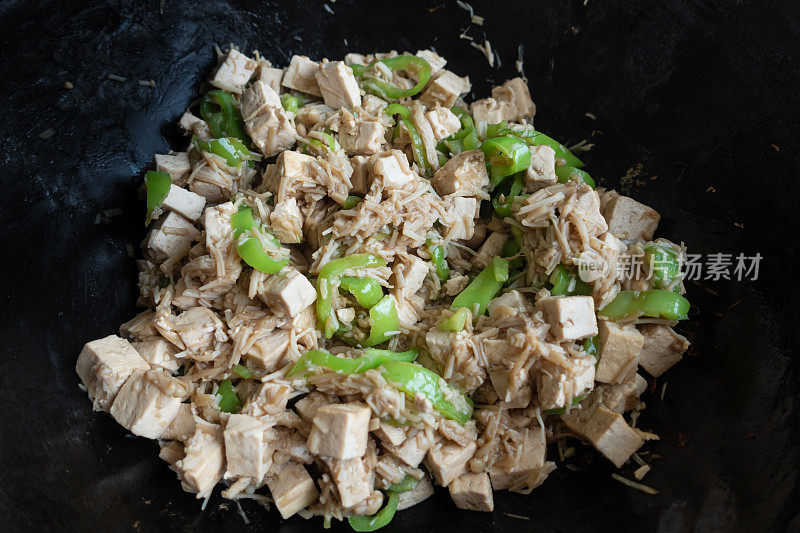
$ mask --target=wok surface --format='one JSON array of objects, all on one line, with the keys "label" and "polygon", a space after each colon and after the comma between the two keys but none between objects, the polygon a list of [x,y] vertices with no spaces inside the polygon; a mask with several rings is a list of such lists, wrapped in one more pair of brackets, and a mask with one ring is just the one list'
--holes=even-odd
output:
[{"label": "wok surface", "polygon": [[[602,531],[610,528],[653,531],[782,530],[800,526],[798,370],[798,180],[800,13],[797,2],[649,1],[471,2],[487,22],[469,32],[477,39],[484,31],[503,61],[498,70],[458,35],[470,17],[452,2],[335,1],[332,15],[315,3],[166,1],[166,14],[158,14],[158,2],[44,2],[5,2],[0,8],[4,110],[0,133],[2,140],[0,218],[3,229],[3,307],[0,391],[5,413],[0,439],[0,512],[5,530],[136,530],[313,531],[322,521],[282,520],[251,502],[242,503],[252,525],[245,525],[234,507],[215,494],[204,512],[157,455],[156,443],[129,435],[105,413],[93,413],[74,372],[75,359],[84,342],[110,334],[135,313],[136,268],[125,247],[143,238],[142,207],[134,198],[151,156],[185,144],[173,125],[214,65],[213,43],[256,49],[282,67],[294,53],[338,58],[348,51],[415,50],[434,45],[457,73],[471,75],[474,97],[487,97],[490,86],[514,76],[517,46],[524,44],[524,66],[538,110],[536,126],[568,145],[587,138],[597,146],[585,155],[589,170],[602,186],[617,187],[625,174],[632,195],[663,214],[658,235],[686,242],[691,253],[763,254],[758,281],[720,280],[688,285],[693,320],[681,326],[696,348],[659,382],[639,425],[663,436],[644,448],[660,456],[643,482],[659,490],[657,497],[636,492],[611,479],[612,466],[588,450],[572,462],[581,472],[561,467],[530,496],[497,492],[492,515],[456,510],[444,489],[426,503],[400,514],[385,531]],[[123,208],[110,224],[94,224],[98,212]],[[139,80],[156,80],[156,89],[139,86]],[[127,82],[110,81],[108,74],[124,76]],[[52,138],[38,136],[52,127]]]}]

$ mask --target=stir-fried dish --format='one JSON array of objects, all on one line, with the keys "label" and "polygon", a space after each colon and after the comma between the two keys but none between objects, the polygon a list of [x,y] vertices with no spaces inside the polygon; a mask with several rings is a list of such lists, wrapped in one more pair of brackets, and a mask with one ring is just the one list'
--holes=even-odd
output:
[{"label": "stir-fried dish", "polygon": [[155,168],[145,175],[147,234],[138,263],[141,312],[114,335],[85,344],[76,369],[97,410],[107,411],[133,434],[157,440],[161,457],[177,474],[183,488],[206,501],[219,483],[226,499],[252,498],[283,515],[348,520],[355,531],[372,531],[388,523],[396,512],[429,498],[435,484],[448,489],[457,508],[492,512],[495,489],[529,493],[555,469],[565,438],[588,442],[619,469],[655,434],[635,428],[647,375],[658,377],[682,358],[689,342],[672,328],[689,310],[681,279],[682,246],[654,237],[660,214],[631,198],[597,187],[575,154],[531,125],[536,110],[525,81],[518,77],[492,89],[492,96],[468,104],[461,98],[472,89],[469,80],[446,69],[446,60],[429,49],[412,54],[348,54],[342,62],[295,56],[284,70],[233,49],[224,52],[200,99],[179,120],[189,139],[185,151],[155,156]]}]

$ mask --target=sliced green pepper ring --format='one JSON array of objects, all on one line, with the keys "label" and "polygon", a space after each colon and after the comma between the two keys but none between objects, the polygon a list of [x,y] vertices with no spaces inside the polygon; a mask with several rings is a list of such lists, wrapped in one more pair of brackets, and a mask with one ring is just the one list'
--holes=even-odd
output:
[{"label": "sliced green pepper ring", "polygon": [[531,162],[531,154],[528,145],[517,137],[508,136],[487,139],[480,147],[484,154],[489,168],[492,185],[496,188],[505,178],[528,168]]},{"label": "sliced green pepper ring", "polygon": [[[414,96],[424,88],[431,76],[431,66],[425,59],[415,56],[403,55],[395,57],[377,60],[365,66],[354,64],[351,68],[361,87],[366,92],[371,93],[383,98],[397,100]],[[416,70],[418,79],[417,83],[409,89],[403,89],[392,83],[377,78],[365,77],[366,72],[378,62],[382,63],[394,71],[400,70],[407,71]]]},{"label": "sliced green pepper ring", "polygon": [[615,321],[643,316],[661,318],[672,320],[686,320],[690,306],[689,301],[681,295],[671,291],[655,289],[641,291],[623,290],[614,299],[597,313],[598,315]]},{"label": "sliced green pepper ring", "polygon": [[245,144],[250,145],[251,141],[244,129],[244,124],[236,105],[235,97],[230,93],[220,90],[213,90],[208,92],[202,97],[200,105],[200,113],[202,118],[206,122],[213,137],[217,138],[228,137],[235,137]]},{"label": "sliced green pepper ring", "polygon": [[168,195],[171,188],[172,182],[170,175],[168,173],[159,171],[148,171],[145,176],[146,193],[146,207],[147,211],[145,225],[149,224],[156,209],[161,206]]},{"label": "sliced green pepper ring", "polygon": [[448,317],[439,320],[436,325],[437,328],[443,331],[459,331],[463,330],[471,314],[469,309],[463,307],[458,309]]},{"label": "sliced green pepper ring", "polygon": [[384,296],[382,287],[376,280],[370,279],[345,276],[341,278],[339,287],[347,291],[355,297],[358,304],[365,308],[369,309],[378,303]]},{"label": "sliced green pepper ring", "polygon": [[560,166],[556,166],[555,170],[559,183],[565,183],[570,180],[573,174],[578,176],[582,181],[593,189],[596,187],[595,182],[588,173],[580,169],[566,165],[562,165]]},{"label": "sliced green pepper ring", "polygon": [[205,141],[199,139],[193,135],[192,141],[198,148],[209,153],[222,157],[230,167],[241,168],[243,161],[261,161],[261,156],[250,151],[244,144],[234,137],[224,137],[217,139],[212,139]]},{"label": "sliced green pepper ring", "polygon": [[386,505],[375,514],[371,516],[361,515],[357,515],[348,517],[349,524],[354,531],[359,532],[373,532],[389,524],[393,518],[396,512],[399,500],[399,496],[397,492],[389,492],[388,499]]}]

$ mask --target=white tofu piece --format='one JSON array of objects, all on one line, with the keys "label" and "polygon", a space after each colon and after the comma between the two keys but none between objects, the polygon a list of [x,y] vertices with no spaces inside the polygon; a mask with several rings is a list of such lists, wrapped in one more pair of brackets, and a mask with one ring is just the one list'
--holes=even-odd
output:
[{"label": "white tofu piece", "polygon": [[506,81],[503,85],[492,88],[492,97],[499,102],[507,104],[504,109],[503,119],[512,122],[517,122],[524,118],[528,118],[535,115],[536,108],[531,98],[527,85],[522,78],[518,77]]},{"label": "white tofu piece", "polygon": [[643,336],[643,344],[639,356],[639,365],[652,376],[659,377],[670,368],[681,360],[684,352],[689,348],[690,343],[685,337],[677,333],[669,326],[653,324],[640,325],[640,331]]},{"label": "white tofu piece", "polygon": [[144,360],[154,369],[162,369],[172,373],[177,372],[180,366],[180,362],[174,357],[178,351],[174,345],[162,338],[156,338],[143,341],[133,342],[132,345]]},{"label": "white tofu piece", "polygon": [[578,410],[562,415],[562,419],[568,428],[583,436],[592,443],[594,447],[619,468],[620,468],[643,443],[643,438],[633,429],[629,426],[621,415],[608,410],[602,407],[598,407],[587,417]]},{"label": "white tofu piece", "polygon": [[490,480],[487,473],[483,472],[481,473],[464,473],[450,483],[449,488],[450,494],[457,508],[462,509],[475,511],[492,512],[494,509],[493,494]]},{"label": "white tofu piece", "polygon": [[209,81],[210,84],[224,90],[233,90],[236,92],[240,92],[253,74],[257,66],[256,62],[238,51],[234,49],[230,49],[212,77]]},{"label": "white tofu piece", "polygon": [[182,488],[188,492],[197,493],[199,498],[204,498],[210,494],[216,484],[222,479],[225,468],[225,456],[222,432],[218,430],[198,428],[195,432],[185,443],[185,456],[173,465],[182,483]]},{"label": "white tofu piece", "polygon": [[456,443],[449,442],[436,449],[429,450],[425,459],[424,463],[429,472],[439,485],[443,486],[447,486],[455,479],[466,472],[469,460],[472,459],[477,447],[475,442],[471,442],[466,446],[462,446]]},{"label": "white tofu piece", "polygon": [[549,331],[553,339],[557,342],[568,340],[576,340],[596,335],[599,332],[594,307],[594,302],[591,296],[569,296],[567,297],[553,297],[541,300],[536,304],[544,313],[546,319],[550,325]]},{"label": "white tofu piece", "polygon": [[184,346],[189,352],[196,353],[201,353],[212,345],[215,339],[216,332],[224,330],[224,325],[214,312],[205,307],[193,307],[183,312],[174,320],[174,328]]},{"label": "white tofu piece", "polygon": [[279,241],[285,244],[297,244],[303,242],[303,228],[304,218],[295,198],[291,197],[275,204],[273,209],[269,216],[270,220],[270,225]]},{"label": "white tofu piece", "polygon": [[460,95],[467,93],[471,90],[471,85],[468,77],[462,78],[445,69],[441,69],[429,82],[426,88],[420,98],[421,102],[428,108],[433,108],[437,102],[443,107],[450,108],[455,104]]},{"label": "white tofu piece", "polygon": [[284,109],[280,107],[264,106],[261,112],[249,120],[245,120],[245,128],[254,143],[265,157],[271,157],[293,147],[296,141],[295,137],[296,129],[288,118]]},{"label": "white tofu piece", "polygon": [[244,414],[232,414],[228,417],[223,434],[226,456],[226,471],[225,478],[234,479],[241,476],[253,478],[258,484],[264,476],[270,460],[272,448],[266,443],[264,424],[260,419]]},{"label": "white tofu piece", "polygon": [[[316,173],[314,166],[317,162],[316,158],[296,151],[287,150],[278,154],[273,172],[265,172],[264,181],[261,187],[266,189],[278,196],[281,189],[286,190],[292,190],[297,182],[310,181],[315,179]],[[278,200],[284,200],[284,196],[279,196]]]},{"label": "white tofu piece", "polygon": [[276,329],[258,340],[254,343],[250,350],[243,354],[243,358],[254,368],[262,371],[269,372],[274,371],[280,362],[288,352],[290,340],[290,332],[286,330]]},{"label": "white tofu piece", "polygon": [[447,60],[435,52],[431,50],[425,49],[427,50],[418,50],[415,55],[427,61],[431,68],[431,73],[434,74],[438,73],[442,69],[443,69],[447,62]]},{"label": "white tofu piece", "polygon": [[364,460],[360,458],[353,458],[351,459],[325,459],[324,461],[330,470],[332,479],[337,488],[342,506],[346,508],[351,508],[367,499],[372,494],[372,483],[365,467]]},{"label": "white tofu piece", "polygon": [[397,509],[398,511],[410,508],[425,500],[434,494],[434,489],[430,477],[425,474],[419,481],[418,485],[414,489],[399,494],[399,497]]},{"label": "white tofu piece", "polygon": [[532,305],[523,294],[515,290],[510,290],[500,296],[493,299],[487,306],[487,311],[490,317],[498,317],[514,315],[520,313],[529,313],[532,309]]},{"label": "white tofu piece", "polygon": [[555,172],[555,150],[549,146],[543,145],[538,146],[530,146],[531,158],[531,162],[526,173],[526,183],[527,187],[534,191],[557,183],[557,176]]},{"label": "white tofu piece", "polygon": [[316,79],[325,104],[334,109],[345,108],[353,108],[361,105],[360,89],[352,70],[342,61],[323,61],[315,74]]},{"label": "white tofu piece", "polygon": [[478,150],[460,152],[447,161],[434,175],[432,182],[433,187],[440,196],[452,195],[469,197],[474,196],[487,189],[490,183],[483,152]]},{"label": "white tofu piece", "polygon": [[575,212],[579,214],[584,221],[588,232],[595,235],[599,235],[603,234],[609,229],[605,219],[600,211],[600,202],[599,195],[587,185],[581,183],[577,189],[574,207]]},{"label": "white tofu piece", "polygon": [[437,106],[423,114],[430,124],[436,143],[459,131],[461,126],[460,120],[450,109],[439,106]]},{"label": "white tofu piece", "polygon": [[379,427],[374,432],[375,436],[383,443],[393,446],[401,446],[406,439],[406,431],[401,427],[389,424],[384,421],[379,421]]},{"label": "white tofu piece", "polygon": [[323,406],[331,404],[336,402],[335,398],[331,398],[326,395],[316,391],[314,391],[297,401],[294,405],[294,409],[304,421],[311,423],[318,409]]},{"label": "white tofu piece", "polygon": [[281,89],[281,83],[284,73],[283,69],[272,67],[270,62],[264,59],[260,59],[258,62],[258,66],[255,75],[257,80],[260,81],[271,88],[277,93],[279,93]]},{"label": "white tofu piece", "polygon": [[512,361],[520,352],[520,349],[512,345],[510,341],[506,339],[482,339],[481,342],[490,367],[504,367],[504,360]]},{"label": "white tofu piece", "polygon": [[240,100],[240,109],[243,120],[250,120],[257,115],[267,107],[278,108],[282,108],[282,106],[278,92],[266,84],[259,80],[254,83],[248,88],[243,93]]},{"label": "white tofu piece", "polygon": [[195,135],[203,139],[207,139],[213,137],[208,126],[204,120],[194,115],[190,111],[186,110],[179,120],[179,125],[187,135]]},{"label": "white tofu piece", "polygon": [[597,387],[595,395],[599,397],[600,406],[601,405],[610,411],[622,414],[637,407],[640,403],[639,397],[646,390],[647,382],[641,375],[635,373],[620,384],[602,384]]},{"label": "white tofu piece", "polygon": [[534,476],[540,474],[545,465],[546,447],[542,435],[542,429],[537,427],[527,430],[527,436],[521,446],[519,451],[515,453],[518,457],[512,456],[507,453],[503,453],[488,470],[493,490],[502,490],[512,488],[517,488],[524,483],[528,483]]},{"label": "white tofu piece", "polygon": [[426,456],[432,444],[431,440],[426,436],[424,431],[418,431],[412,435],[408,436],[402,444],[398,446],[391,445],[384,442],[384,448],[407,465],[413,468],[417,468]]},{"label": "white tofu piece", "polygon": [[174,255],[188,250],[200,233],[191,222],[174,212],[169,212],[166,216],[161,218],[156,222],[147,239],[147,249],[150,256],[155,262],[162,262]]},{"label": "white tofu piece", "polygon": [[217,245],[224,248],[226,242],[232,242],[232,237],[233,229],[231,225],[231,217],[237,211],[232,202],[226,202],[219,205],[208,207],[204,212],[203,221],[203,225],[205,229],[206,243],[206,248],[211,248]]},{"label": "white tofu piece", "polygon": [[316,289],[306,277],[294,268],[287,266],[280,271],[269,276],[263,284],[262,289],[259,296],[266,305],[275,313],[283,316],[294,317],[316,301]]},{"label": "white tofu piece", "polygon": [[549,363],[543,364],[542,371],[537,376],[537,389],[540,407],[544,409],[557,409],[570,406],[574,398],[584,395],[594,388],[595,370],[595,359],[591,357],[568,357],[571,367],[565,368]]},{"label": "white tofu piece", "polygon": [[266,412],[273,412],[277,413],[285,411],[291,392],[290,387],[284,384],[271,382],[267,382],[260,385],[258,389],[249,400],[250,403],[256,403]]},{"label": "white tofu piece", "polygon": [[335,110],[323,104],[308,104],[298,109],[295,115],[295,122],[298,126],[302,126],[306,128],[306,130],[311,130],[315,125],[328,119],[335,113]]},{"label": "white tofu piece", "polygon": [[163,393],[159,387],[151,381],[149,371],[135,370],[119,391],[111,407],[110,412],[117,422],[136,435],[153,439],[161,437],[178,412],[181,402],[180,398],[169,396]]},{"label": "white tofu piece", "polygon": [[191,164],[187,152],[175,152],[168,154],[155,154],[154,159],[157,171],[168,173],[174,183],[179,183],[185,181],[191,171]]},{"label": "white tofu piece", "polygon": [[311,431],[308,438],[308,448],[313,454],[340,459],[350,459],[362,457],[366,451],[367,442],[371,412],[369,408],[359,403],[344,403],[320,407],[315,414]]},{"label": "white tofu piece", "polygon": [[531,399],[531,388],[529,384],[524,384],[515,391],[509,390],[509,384],[511,371],[505,368],[497,367],[489,370],[489,376],[493,387],[499,399],[504,402],[504,407],[508,409],[526,408],[529,404]]},{"label": "white tofu piece", "polygon": [[477,199],[473,197],[454,197],[449,201],[445,219],[441,220],[442,224],[447,230],[445,234],[445,240],[451,240],[468,239],[472,237],[475,229],[474,221],[479,209],[479,203]]},{"label": "white tofu piece", "polygon": [[624,241],[651,241],[660,220],[660,215],[655,210],[628,197],[618,195],[609,200],[605,205],[603,214],[608,223],[608,231],[612,233]]},{"label": "white tofu piece", "polygon": [[384,125],[378,121],[362,118],[355,118],[357,119],[342,121],[340,126],[338,136],[339,143],[345,151],[347,155],[368,155],[375,154],[383,150],[386,143],[386,129]]},{"label": "white tofu piece", "polygon": [[316,78],[317,71],[319,70],[319,64],[311,60],[305,56],[298,56],[296,55],[291,58],[290,64],[283,77],[282,84],[284,87],[317,96],[323,96]]},{"label": "white tofu piece", "polygon": [[494,98],[486,98],[473,102],[470,106],[470,111],[476,124],[480,122],[485,122],[489,124],[496,124],[504,120],[508,106],[507,102],[499,102]]},{"label": "white tofu piece", "polygon": [[162,440],[158,441],[160,449],[159,453],[159,457],[171,466],[184,457],[184,444],[181,442],[176,440],[168,441]]},{"label": "white tofu piece", "polygon": [[134,371],[148,371],[150,367],[134,348],[130,342],[115,335],[111,335],[104,338],[95,340],[85,344],[79,355],[76,364],[76,371],[93,401],[93,405],[96,410],[108,410],[111,406],[121,388]]},{"label": "white tofu piece", "polygon": [[275,504],[283,518],[287,519],[316,501],[319,493],[311,477],[303,466],[295,462],[289,462],[273,476],[267,479],[267,484]]},{"label": "white tofu piece", "polygon": [[388,105],[388,102],[377,96],[370,94],[366,94],[361,97],[361,107],[368,113],[374,115],[380,115],[382,110]]},{"label": "white tofu piece", "polygon": [[191,221],[196,222],[202,213],[206,203],[206,199],[202,196],[174,184],[170,188],[169,192],[162,205],[162,207],[178,214]]},{"label": "white tofu piece", "polygon": [[196,422],[192,413],[191,404],[187,403],[181,403],[176,415],[161,436],[161,439],[185,441],[189,439],[196,432]]},{"label": "white tofu piece", "polygon": [[471,263],[477,268],[483,269],[490,263],[495,256],[500,256],[504,245],[509,238],[508,234],[496,232],[491,232],[479,249],[477,254],[470,259]]},{"label": "white tofu piece", "polygon": [[384,189],[401,189],[407,184],[413,180],[415,176],[410,168],[408,160],[403,152],[398,150],[392,150],[378,155],[373,158],[373,173],[376,179],[381,180]]},{"label": "white tofu piece", "polygon": [[393,267],[394,276],[393,283],[397,296],[403,299],[408,299],[415,294],[421,289],[430,269],[427,262],[415,256],[409,255],[405,255],[401,260],[397,260]]},{"label": "white tofu piece", "polygon": [[131,340],[142,341],[159,335],[158,331],[155,327],[154,323],[155,311],[148,309],[138,314],[132,319],[122,324],[119,329],[120,335]]},{"label": "white tofu piece", "polygon": [[608,383],[620,383],[635,371],[644,340],[643,335],[632,325],[623,326],[611,321],[601,320],[598,326],[601,347],[600,352],[600,359],[597,365],[597,381]]}]

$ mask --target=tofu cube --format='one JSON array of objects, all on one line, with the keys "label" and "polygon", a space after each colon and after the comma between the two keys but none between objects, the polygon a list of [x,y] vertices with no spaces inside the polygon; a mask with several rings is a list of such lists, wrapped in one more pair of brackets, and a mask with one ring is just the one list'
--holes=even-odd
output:
[{"label": "tofu cube", "polygon": [[386,127],[378,121],[359,118],[351,121],[343,121],[339,128],[338,139],[341,146],[345,151],[347,155],[371,155],[382,151],[386,142]]},{"label": "tofu cube", "polygon": [[435,173],[432,182],[433,187],[440,196],[452,195],[461,196],[475,196],[489,187],[489,177],[487,171],[483,152],[479,150],[463,151],[450,159]]},{"label": "tofu cube", "polygon": [[267,107],[278,108],[283,109],[278,92],[266,84],[261,81],[256,81],[243,93],[240,102],[241,117],[246,121],[251,120]]},{"label": "tofu cube", "polygon": [[515,347],[508,339],[481,339],[483,349],[490,367],[504,367],[504,360],[512,361],[520,352],[520,348]]},{"label": "tofu cube", "polygon": [[495,256],[500,256],[503,248],[509,236],[508,234],[496,232],[491,232],[479,249],[477,254],[471,258],[471,262],[476,268],[483,269],[490,263]]},{"label": "tofu cube", "polygon": [[378,428],[374,432],[375,436],[383,443],[393,446],[401,446],[406,439],[406,431],[401,427],[389,424],[384,421],[381,421]]},{"label": "tofu cube", "polygon": [[176,415],[161,436],[161,439],[185,441],[189,439],[196,431],[196,422],[192,413],[191,404],[187,403],[181,403]]},{"label": "tofu cube", "polygon": [[[265,172],[264,180],[262,187],[272,192],[277,196],[281,190],[287,191],[294,190],[296,184],[305,180],[313,180],[316,175],[314,167],[317,162],[316,158],[296,151],[284,151],[279,154],[272,172]],[[285,192],[278,200],[284,200]]]},{"label": "tofu cube", "polygon": [[370,158],[366,156],[357,155],[350,158],[350,162],[353,169],[353,173],[350,178],[352,187],[350,191],[353,194],[358,194],[365,195],[368,191],[372,183],[371,169],[372,165]]},{"label": "tofu cube", "polygon": [[162,172],[168,173],[174,183],[179,183],[185,181],[191,170],[191,166],[188,153],[184,152],[177,152],[179,153],[161,154],[154,155],[156,170]]},{"label": "tofu cube", "polygon": [[334,114],[335,110],[321,103],[319,104],[308,104],[298,109],[295,113],[295,121],[296,125],[304,127],[307,131],[312,129],[315,125],[328,119]]},{"label": "tofu cube", "polygon": [[601,405],[610,411],[621,414],[637,407],[640,403],[639,398],[646,389],[647,385],[647,381],[639,374],[635,373],[620,384],[605,384],[598,386],[596,394],[599,396]]},{"label": "tofu cube", "polygon": [[206,122],[202,119],[194,115],[190,111],[186,110],[179,120],[179,125],[187,135],[195,135],[201,138],[205,139],[213,137]]},{"label": "tofu cube", "polygon": [[86,344],[80,352],[76,365],[76,371],[93,401],[94,408],[98,410],[109,410],[117,394],[134,371],[146,371],[151,368],[131,344],[130,342],[115,335],[111,335],[104,338],[92,341]]},{"label": "tofu cube", "polygon": [[503,120],[511,122],[517,122],[522,119],[531,117],[535,114],[536,108],[531,98],[527,85],[522,78],[518,77],[507,81],[502,85],[492,89],[492,97],[499,102],[507,104],[504,108]]},{"label": "tofu cube", "polygon": [[394,276],[393,283],[395,291],[400,298],[404,299],[408,299],[415,294],[421,289],[430,269],[427,262],[415,256],[407,255],[401,259],[396,261],[393,267]]},{"label": "tofu cube", "polygon": [[514,455],[504,452],[488,470],[493,490],[517,489],[527,485],[533,477],[539,475],[544,467],[546,454],[546,447],[542,435],[542,430],[538,427],[527,430],[527,434],[519,449]]},{"label": "tofu cube", "polygon": [[382,110],[388,105],[387,101],[375,95],[369,94],[365,94],[361,99],[361,107],[368,113],[372,115],[379,115]]},{"label": "tofu cube", "polygon": [[280,362],[288,352],[290,340],[290,332],[286,330],[276,329],[266,335],[255,342],[249,351],[242,355],[251,366],[256,369],[267,372],[274,371]]},{"label": "tofu cube", "polygon": [[431,110],[424,113],[424,115],[431,127],[436,143],[459,131],[461,127],[460,119],[449,109],[441,106],[436,106]]},{"label": "tofu cube", "polygon": [[182,343],[187,350],[193,353],[199,353],[210,347],[215,339],[215,334],[217,330],[223,328],[223,324],[213,311],[205,307],[193,307],[183,312],[174,320],[175,329]]},{"label": "tofu cube", "polygon": [[132,345],[144,360],[154,369],[162,369],[172,373],[177,372],[180,366],[179,362],[174,356],[178,351],[174,345],[162,338],[156,338],[143,341],[133,342]]},{"label": "tofu cube", "polygon": [[660,220],[659,212],[626,196],[616,196],[605,204],[604,215],[608,225],[608,231],[625,241],[651,241]]},{"label": "tofu cube", "polygon": [[290,149],[294,146],[295,142],[296,129],[289,119],[282,107],[264,106],[259,113],[250,119],[245,119],[245,128],[254,143],[265,157],[271,157]]},{"label": "tofu cube", "polygon": [[369,408],[361,404],[355,403],[345,403],[324,406],[318,409],[314,417],[311,431],[308,438],[308,449],[316,455],[340,459],[350,459],[362,457],[366,451],[367,442],[371,412]]},{"label": "tofu cube", "polygon": [[271,63],[264,59],[258,60],[258,66],[256,70],[256,79],[260,81],[272,89],[277,93],[280,93],[281,83],[284,73],[283,69],[272,67]]},{"label": "tofu cube", "polygon": [[536,304],[544,313],[546,321],[551,325],[549,331],[555,342],[562,342],[568,340],[576,340],[597,335],[598,329],[593,299],[589,296],[570,296],[566,297],[553,297],[541,300]]},{"label": "tofu cube", "polygon": [[114,400],[110,410],[111,415],[124,427],[136,435],[153,439],[160,438],[177,414],[181,403],[180,398],[169,396],[163,393],[157,385],[151,381],[149,372],[135,370],[122,387]]},{"label": "tofu cube", "polygon": [[270,214],[270,224],[276,236],[281,243],[296,244],[301,243],[303,239],[303,228],[304,218],[295,198],[291,197],[274,205],[274,208]]},{"label": "tofu cube", "polygon": [[457,508],[462,509],[475,511],[492,512],[494,508],[493,495],[490,479],[487,473],[484,472],[480,473],[467,473],[463,474],[450,483],[449,488],[450,494]]},{"label": "tofu cube", "polygon": [[471,85],[468,77],[462,78],[443,68],[439,73],[432,77],[420,98],[421,102],[428,108],[433,108],[437,103],[441,106],[449,109],[454,105],[461,94],[465,94],[471,90]]},{"label": "tofu cube", "polygon": [[322,96],[326,105],[334,109],[345,108],[353,108],[361,105],[360,89],[352,70],[342,61],[323,61],[315,75]]},{"label": "tofu cube", "polygon": [[270,458],[266,453],[273,450],[265,441],[264,423],[257,418],[243,414],[232,414],[228,417],[223,434],[226,456],[226,471],[225,478],[234,479],[241,476],[252,478],[259,484],[265,474]]},{"label": "tofu cube", "polygon": [[418,50],[415,55],[421,58],[426,60],[430,66],[432,74],[435,74],[442,70],[448,61],[435,52],[431,50]]},{"label": "tofu cube", "polygon": [[224,90],[232,90],[240,92],[253,74],[257,66],[257,63],[235,49],[232,49],[227,52],[225,57],[208,83]]},{"label": "tofu cube", "polygon": [[590,443],[619,469],[630,457],[644,442],[641,436],[627,424],[622,415],[608,410],[599,406],[584,423],[581,418],[570,413],[561,416],[569,429],[584,436]]},{"label": "tofu cube", "polygon": [[423,431],[419,431],[407,437],[401,445],[395,446],[384,443],[384,448],[403,462],[413,468],[417,468],[426,456],[432,444],[430,440]]},{"label": "tofu cube", "polygon": [[531,388],[529,384],[524,384],[515,391],[509,390],[510,370],[500,367],[489,371],[489,376],[493,387],[499,399],[504,402],[504,407],[510,409],[524,408],[529,405],[531,397]]},{"label": "tofu cube", "polygon": [[179,186],[174,184],[170,188],[169,192],[162,205],[162,208],[169,210],[178,214],[189,220],[196,222],[203,212],[206,202],[206,198]]},{"label": "tofu cube", "polygon": [[204,223],[206,242],[206,248],[212,248],[217,245],[224,248],[227,242],[232,242],[233,230],[231,224],[231,217],[236,211],[232,202],[225,203],[207,208],[204,212]]},{"label": "tofu cube", "polygon": [[467,465],[469,461],[473,456],[477,448],[476,443],[472,442],[465,447],[453,442],[449,442],[436,449],[429,450],[424,462],[429,472],[436,481],[442,486],[447,486],[454,480],[467,471]]},{"label": "tofu cube", "polygon": [[591,357],[569,357],[570,367],[565,368],[548,363],[542,367],[543,372],[538,374],[537,389],[540,407],[544,409],[557,409],[570,406],[574,398],[582,396],[594,388],[595,370],[595,359]]},{"label": "tofu cube", "polygon": [[283,518],[287,519],[315,502],[319,494],[313,480],[304,467],[296,462],[289,462],[279,470],[277,474],[267,479],[267,484],[277,508]]},{"label": "tofu cube", "polygon": [[150,257],[157,262],[161,262],[177,254],[187,251],[192,245],[199,233],[192,223],[176,213],[171,212],[156,222],[147,239],[147,249]]},{"label": "tofu cube", "polygon": [[319,69],[319,64],[311,60],[305,56],[298,56],[296,55],[291,58],[290,64],[283,77],[282,84],[284,87],[317,96],[323,96],[316,78],[316,75]]},{"label": "tofu cube", "polygon": [[600,353],[600,359],[597,366],[597,381],[608,383],[620,383],[633,373],[639,360],[638,356],[643,346],[644,336],[632,325],[622,326],[614,322],[601,320],[598,326],[601,346]]},{"label": "tofu cube", "polygon": [[581,216],[589,232],[595,235],[599,235],[603,234],[609,229],[605,219],[600,211],[600,201],[599,196],[590,186],[583,184],[579,184],[576,193],[576,198],[573,209]]},{"label": "tofu cube", "polygon": [[206,430],[198,428],[195,432],[185,443],[185,456],[174,464],[174,468],[178,475],[184,489],[188,492],[197,493],[198,498],[204,498],[210,494],[216,484],[222,479],[225,468],[225,460],[224,443],[221,431]]},{"label": "tofu cube", "polygon": [[451,199],[447,208],[446,217],[441,220],[442,224],[446,229],[445,240],[452,240],[467,239],[471,238],[475,230],[474,220],[476,217],[479,207],[479,203],[477,199],[473,197],[455,197]]},{"label": "tofu cube", "polygon": [[493,299],[487,307],[487,311],[490,317],[512,316],[518,313],[527,313],[531,311],[531,304],[523,294],[515,290],[511,290]]},{"label": "tofu cube", "polygon": [[555,173],[555,150],[549,146],[544,145],[530,146],[531,158],[531,162],[526,173],[526,183],[527,187],[534,191],[557,183],[557,176]]},{"label": "tofu cube", "polygon": [[311,423],[318,409],[324,405],[328,405],[335,402],[333,399],[319,392],[315,391],[297,401],[294,405],[294,409],[304,421]]},{"label": "tofu cube", "polygon": [[271,382],[261,384],[249,401],[260,405],[263,411],[276,413],[285,411],[291,392],[290,387],[284,384]]},{"label": "tofu cube", "polygon": [[494,98],[486,98],[473,102],[470,106],[470,111],[476,124],[480,122],[485,122],[489,124],[495,124],[501,122],[506,114],[506,109],[509,105],[505,102],[499,102]]},{"label": "tofu cube", "polygon": [[689,348],[689,340],[675,332],[672,327],[655,324],[648,324],[639,327],[643,337],[643,342],[639,357],[639,366],[654,377],[659,377],[670,368],[681,360],[683,353]]},{"label": "tofu cube", "polygon": [[330,470],[332,479],[337,488],[339,494],[341,505],[346,508],[353,507],[367,499],[372,494],[372,483],[365,467],[364,460],[360,458],[355,458],[351,459],[325,459],[324,461]]},{"label": "tofu cube", "polygon": [[277,273],[270,275],[263,284],[259,297],[274,313],[293,318],[316,301],[316,290],[309,280],[305,276],[295,269],[287,266]]},{"label": "tofu cube", "polygon": [[397,508],[398,511],[410,508],[425,500],[434,494],[434,489],[431,480],[428,475],[423,475],[418,484],[414,489],[399,494],[399,498]]},{"label": "tofu cube", "polygon": [[392,150],[375,156],[373,160],[373,173],[376,179],[381,180],[384,189],[401,189],[407,184],[413,180],[415,176],[410,168],[408,160],[403,152],[396,150]]}]

